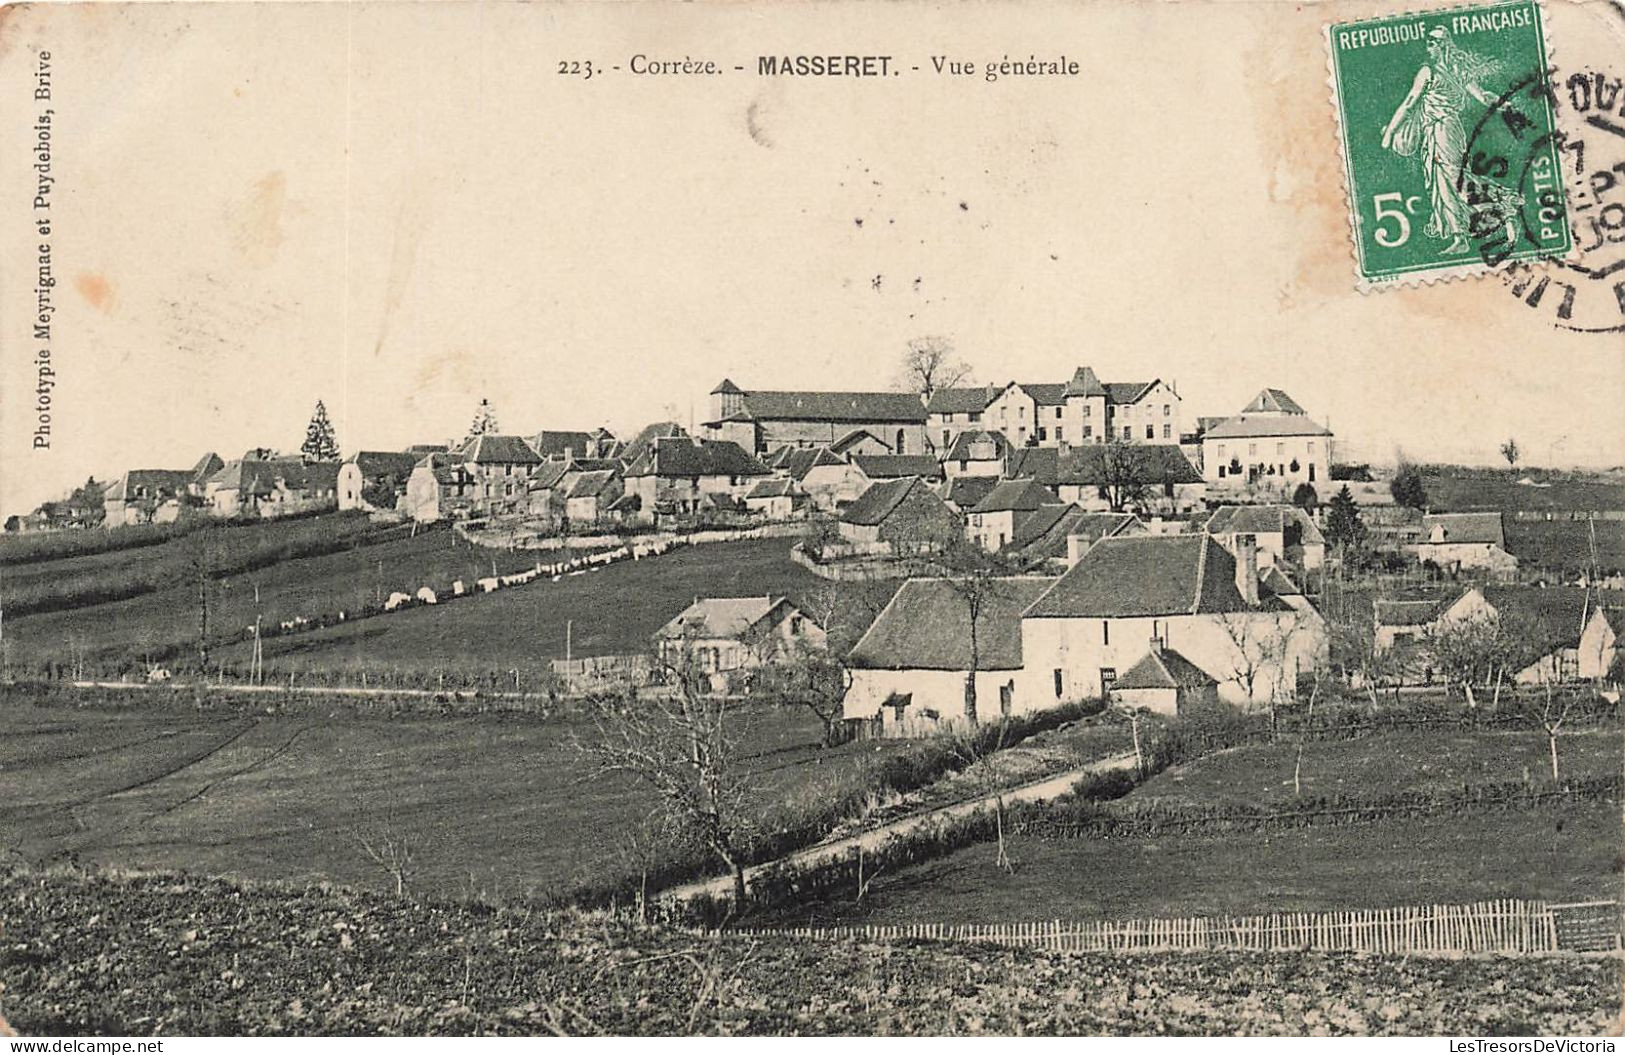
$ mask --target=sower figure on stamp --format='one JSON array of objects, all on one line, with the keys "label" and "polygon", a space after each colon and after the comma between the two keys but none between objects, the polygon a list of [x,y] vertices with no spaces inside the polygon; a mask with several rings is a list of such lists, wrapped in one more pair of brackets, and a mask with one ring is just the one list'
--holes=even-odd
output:
[{"label": "sower figure on stamp", "polygon": [[[1434,26],[1428,33],[1428,62],[1419,68],[1409,91],[1383,130],[1382,146],[1404,157],[1418,157],[1431,203],[1431,215],[1423,231],[1432,238],[1449,241],[1446,253],[1466,252],[1470,208],[1456,181],[1467,145],[1463,116],[1468,95],[1487,106],[1494,106],[1494,99],[1477,82],[1495,69],[1496,63],[1458,47],[1444,26]],[[1492,193],[1504,197],[1512,192],[1495,184]]]}]

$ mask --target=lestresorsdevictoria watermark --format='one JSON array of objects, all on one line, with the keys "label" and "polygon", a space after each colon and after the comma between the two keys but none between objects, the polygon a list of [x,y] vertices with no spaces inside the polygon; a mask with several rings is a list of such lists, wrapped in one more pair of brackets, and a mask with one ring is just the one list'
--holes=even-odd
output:
[{"label": "lestresorsdevictoria watermark", "polygon": [[1473,1038],[1449,1040],[1449,1051],[1453,1053],[1470,1053],[1474,1055],[1603,1055],[1616,1052],[1616,1041],[1611,1039],[1537,1038],[1510,1040]]}]

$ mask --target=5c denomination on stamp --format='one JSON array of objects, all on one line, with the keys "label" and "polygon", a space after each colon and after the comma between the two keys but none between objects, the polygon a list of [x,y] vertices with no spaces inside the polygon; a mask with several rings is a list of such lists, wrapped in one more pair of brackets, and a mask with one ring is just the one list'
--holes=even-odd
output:
[{"label": "5c denomination on stamp", "polygon": [[1511,262],[1563,257],[1574,247],[1566,206],[1541,13],[1535,0],[1512,1],[1327,26],[1334,101],[1340,126],[1357,275],[1362,288],[1488,272]]}]

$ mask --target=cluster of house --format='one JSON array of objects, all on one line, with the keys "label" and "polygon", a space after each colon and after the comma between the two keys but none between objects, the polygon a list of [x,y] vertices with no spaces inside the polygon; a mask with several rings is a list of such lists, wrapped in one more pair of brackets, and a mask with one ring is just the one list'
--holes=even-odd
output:
[{"label": "cluster of house", "polygon": [[[848,655],[844,717],[877,736],[920,735],[966,721],[984,721],[1098,697],[1166,714],[1203,702],[1261,703],[1294,691],[1300,674],[1325,662],[1328,638],[1325,621],[1299,590],[1285,561],[1282,540],[1239,531],[1155,534],[1128,515],[1114,532],[1068,536],[1066,567],[1059,575],[913,578],[904,583]],[[660,648],[698,649],[705,672],[725,672],[773,661],[794,641],[822,642],[823,630],[784,598],[700,599],[661,630]]]},{"label": "cluster of house", "polygon": [[1579,681],[1625,682],[1625,650],[1620,647],[1625,633],[1625,595],[1583,587],[1542,587],[1488,584],[1467,586],[1421,598],[1378,599],[1373,603],[1374,653],[1385,658],[1385,679],[1396,684],[1430,684],[1444,677],[1434,643],[1455,628],[1487,626],[1511,619],[1511,630],[1520,637],[1518,667],[1507,672],[1508,679],[1522,685]]},{"label": "cluster of house", "polygon": [[[227,464],[211,452],[190,470],[131,469],[106,488],[102,501],[107,526],[170,521],[193,509],[220,516],[275,516],[326,508],[395,509],[418,521],[515,516],[556,523],[645,523],[717,510],[784,520],[814,509],[835,514],[857,504],[871,488],[916,479],[973,526],[972,533],[994,549],[1014,539],[1017,521],[1047,506],[1117,507],[1126,447],[1144,484],[1136,488],[1136,507],[1188,512],[1209,492],[1288,497],[1297,485],[1328,480],[1332,436],[1285,393],[1268,388],[1236,415],[1187,423],[1178,389],[1168,381],[1101,382],[1089,367],[1079,367],[1069,381],[943,388],[926,397],[900,392],[747,391],[725,379],[711,394],[710,417],[693,434],[673,422],[657,422],[624,442],[606,431],[474,435],[459,443],[359,452],[341,464],[308,461],[256,449]],[[100,514],[50,502],[12,528],[81,526]]]},{"label": "cluster of house", "polygon": [[259,448],[247,451],[240,457],[226,462],[213,452],[206,453],[191,469],[130,469],[113,480],[102,493],[102,524],[109,527],[172,522],[193,511],[219,517],[275,517],[334,508],[340,465],[279,455],[268,449]]}]

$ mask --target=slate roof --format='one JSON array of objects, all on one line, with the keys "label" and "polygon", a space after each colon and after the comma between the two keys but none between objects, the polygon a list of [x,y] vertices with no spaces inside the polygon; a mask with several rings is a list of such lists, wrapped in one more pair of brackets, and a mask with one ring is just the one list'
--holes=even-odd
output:
[{"label": "slate roof", "polygon": [[575,470],[570,464],[560,461],[545,463],[530,480],[527,489],[532,492],[549,490],[559,486],[564,477]]},{"label": "slate roof", "polygon": [[[1041,506],[1027,515],[1017,518],[1009,545],[1014,548],[1024,547],[1055,531],[1058,526],[1067,526],[1085,513],[1076,504],[1052,502]],[[1061,537],[1064,552],[1064,533]]]},{"label": "slate roof", "polygon": [[1306,410],[1281,389],[1265,388],[1243,409],[1242,414],[1263,413],[1277,413],[1302,415],[1306,414]]},{"label": "slate roof", "polygon": [[[1583,587],[1548,587],[1515,585],[1499,586],[1481,587],[1485,600],[1499,613],[1520,615],[1531,620],[1546,639],[1538,645],[1547,650],[1578,645],[1584,621],[1595,601],[1588,602],[1587,589]],[[1616,592],[1604,590],[1604,605],[1609,596],[1618,597]]]},{"label": "slate roof", "polygon": [[665,639],[680,639],[686,637],[741,640],[752,634],[761,623],[787,602],[784,597],[756,596],[728,598],[699,598],[657,631],[656,636]]},{"label": "slate roof", "polygon": [[1084,514],[1073,522],[1069,535],[1085,537],[1091,544],[1101,539],[1120,535],[1145,533],[1144,526],[1133,513],[1092,512]]},{"label": "slate roof", "polygon": [[536,434],[531,442],[536,452],[544,459],[561,458],[568,454],[576,458],[584,458],[589,448],[595,444],[595,435],[582,431],[548,431],[544,430]]},{"label": "slate roof", "polygon": [[[1250,611],[1235,585],[1235,560],[1222,545],[1205,534],[1123,536],[1101,539],[1025,613],[1031,618],[1134,617]],[[1261,606],[1275,611],[1285,606],[1272,596]]]},{"label": "slate roof", "polygon": [[364,478],[374,479],[389,476],[402,480],[409,476],[418,460],[410,452],[378,451],[359,451],[348,460],[357,465]]},{"label": "slate roof", "polygon": [[1107,395],[1107,391],[1090,367],[1081,366],[1076,369],[1072,378],[1065,386],[1065,394],[1069,396],[1091,397]]},{"label": "slate roof", "polygon": [[1036,405],[1049,406],[1059,405],[1065,402],[1067,383],[1018,383],[1019,387],[1032,397]]},{"label": "slate roof", "polygon": [[1152,649],[1112,683],[1114,689],[1177,689],[1217,684],[1217,679],[1175,650],[1164,647]]},{"label": "slate roof", "polygon": [[258,460],[239,459],[229,463],[213,475],[208,482],[217,488],[240,491],[249,495],[261,496],[273,493],[279,479],[289,491],[336,489],[336,478],[340,467],[338,463],[326,462],[305,463],[296,459]]},{"label": "slate roof", "polygon": [[192,478],[191,472],[186,470],[138,469],[127,471],[111,484],[103,494],[104,500],[128,500],[161,496],[171,496],[185,492]]},{"label": "slate roof", "polygon": [[710,394],[743,394],[743,390],[729,379],[725,378]]},{"label": "slate roof", "polygon": [[943,388],[934,391],[926,405],[927,412],[933,414],[983,412],[1000,393],[1001,389],[994,385],[976,386]]},{"label": "slate roof", "polygon": [[882,481],[873,484],[867,489],[844,510],[839,519],[843,522],[861,526],[876,526],[882,524],[912,492],[914,488],[925,486],[918,477],[904,477],[899,479]]},{"label": "slate roof", "polygon": [[1501,512],[1476,512],[1423,515],[1421,543],[1431,544],[1435,528],[1440,528],[1443,532],[1442,544],[1472,544],[1485,543],[1505,547],[1503,516]]},{"label": "slate roof", "polygon": [[1221,506],[1212,513],[1204,530],[1213,535],[1234,534],[1284,534],[1289,524],[1296,524],[1301,530],[1301,543],[1311,545],[1325,543],[1325,538],[1308,514],[1298,506],[1285,504],[1233,505]]},{"label": "slate roof", "polygon": [[1005,467],[1005,476],[1012,478],[1030,478],[1048,486],[1055,486],[1059,481],[1060,450],[1056,448],[1044,447],[1024,447],[1012,450]]},{"label": "slate roof", "polygon": [[596,497],[603,494],[617,478],[618,474],[615,470],[593,470],[579,473],[571,486],[567,498],[578,498]]},{"label": "slate roof", "polygon": [[1105,384],[1109,403],[1114,404],[1130,404],[1138,401],[1157,381],[1155,379],[1150,381],[1122,382],[1109,382]]},{"label": "slate roof", "polygon": [[[1008,441],[1002,433],[992,430],[973,429],[961,431],[954,438],[948,452],[944,457],[944,461],[985,461],[1002,459],[1009,450]],[[979,444],[991,444],[993,449],[991,456],[973,455],[972,448]]]},{"label": "slate roof", "polygon": [[930,455],[853,455],[850,461],[872,480],[900,478],[906,476],[916,476],[928,479],[941,477],[942,473],[940,464]]},{"label": "slate roof", "polygon": [[916,394],[892,392],[771,391],[750,391],[743,394],[744,411],[751,420],[798,421],[819,421],[848,423],[923,424],[926,417],[925,406]]},{"label": "slate roof", "polygon": [[848,463],[826,448],[793,448],[784,452],[775,467],[790,474],[796,480],[803,480],[813,468],[843,466]]},{"label": "slate roof", "polygon": [[1002,480],[969,511],[975,513],[989,513],[1009,511],[1030,513],[1047,504],[1054,503],[1055,497],[1049,490],[1034,480]]},{"label": "slate roof", "polygon": [[698,478],[704,476],[724,476],[737,477],[770,475],[770,471],[764,464],[733,441],[717,440],[694,441],[685,437],[658,439],[653,450],[646,453],[626,474],[632,476],[652,475],[669,478]]},{"label": "slate roof", "polygon": [[1278,597],[1295,596],[1301,596],[1304,591],[1278,566],[1273,565],[1260,574],[1261,588]]},{"label": "slate roof", "polygon": [[838,455],[845,455],[847,451],[861,443],[865,438],[875,441],[888,451],[892,449],[883,439],[864,429],[854,429],[842,436],[829,446],[830,451]]},{"label": "slate roof", "polygon": [[996,476],[961,476],[945,483],[940,496],[961,510],[967,510],[973,507],[1001,481]]},{"label": "slate roof", "polygon": [[195,484],[201,484],[225,465],[217,453],[211,451],[202,456],[190,471],[191,482]]},{"label": "slate roof", "polygon": [[1106,483],[1109,475],[1108,451],[1132,451],[1146,484],[1177,484],[1200,483],[1202,478],[1179,447],[1171,444],[1093,444],[1058,452],[1056,483],[1075,485],[1098,485]]},{"label": "slate roof", "polygon": [[[419,462],[417,468],[427,467],[440,484],[466,482],[471,476],[460,455],[446,451],[432,452]],[[563,476],[562,465],[560,475]]]},{"label": "slate roof", "polygon": [[747,499],[761,499],[788,496],[794,496],[799,493],[793,480],[785,478],[769,478],[757,483],[746,496]]},{"label": "slate roof", "polygon": [[524,437],[489,433],[470,438],[460,450],[464,461],[476,464],[535,464],[544,460]]},{"label": "slate roof", "polygon": [[639,431],[624,447],[620,454],[629,464],[651,449],[657,439],[682,437],[688,434],[677,422],[662,421],[649,424]]},{"label": "slate roof", "polygon": [[[911,579],[905,582],[848,656],[848,665],[861,669],[919,669],[961,671],[970,669],[970,619],[968,602],[949,579]],[[977,620],[977,667],[982,670],[1019,670],[1022,666],[1020,614],[1056,581],[1049,578],[1002,578],[988,581]]]},{"label": "slate roof", "polygon": [[1220,439],[1241,438],[1265,438],[1299,436],[1332,436],[1330,431],[1304,415],[1250,414],[1244,413],[1226,419],[1205,431],[1204,438]]},{"label": "slate roof", "polygon": [[1373,607],[1376,624],[1380,626],[1420,626],[1432,622],[1459,599],[1465,591],[1458,591],[1447,596],[1418,599],[1376,599]]}]

